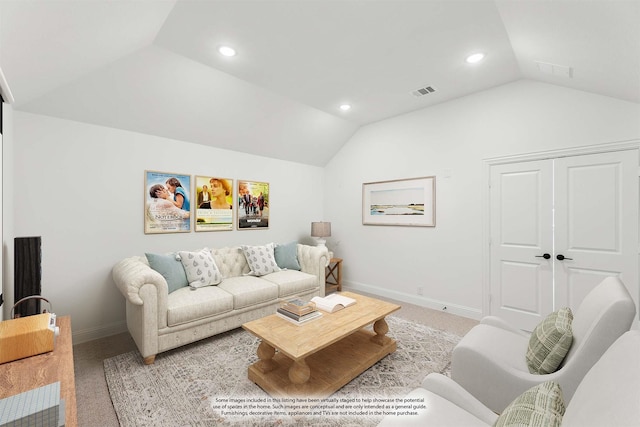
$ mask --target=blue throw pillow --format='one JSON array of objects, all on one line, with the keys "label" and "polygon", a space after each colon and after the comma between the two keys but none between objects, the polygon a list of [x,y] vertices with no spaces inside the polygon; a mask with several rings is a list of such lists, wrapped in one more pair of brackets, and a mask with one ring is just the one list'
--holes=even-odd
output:
[{"label": "blue throw pillow", "polygon": [[188,280],[183,266],[180,260],[176,259],[176,255],[165,255],[146,253],[147,259],[151,268],[161,274],[167,282],[168,286],[168,292],[170,293],[180,288],[188,286]]},{"label": "blue throw pillow", "polygon": [[282,245],[278,245],[275,247],[274,254],[277,265],[282,269],[301,270],[301,267],[298,261],[297,252],[297,242],[294,241],[290,243]]}]

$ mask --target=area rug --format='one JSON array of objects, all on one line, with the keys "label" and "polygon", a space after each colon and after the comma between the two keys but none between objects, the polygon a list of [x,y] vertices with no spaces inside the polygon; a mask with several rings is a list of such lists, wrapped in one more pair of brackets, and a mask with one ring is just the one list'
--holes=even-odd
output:
[{"label": "area rug", "polygon": [[[376,426],[383,417],[383,404],[402,398],[415,387],[419,386],[426,375],[433,372],[448,374],[452,349],[461,337],[389,315],[389,336],[397,340],[397,351],[387,356],[314,408],[295,411],[295,402],[281,402],[275,400],[247,378],[247,367],[258,360],[256,353],[259,339],[239,328],[174,350],[159,354],[153,365],[144,365],[139,352],[133,351],[104,360],[105,374],[111,398],[121,426],[295,426]],[[388,409],[393,412],[393,403],[389,403]]]}]

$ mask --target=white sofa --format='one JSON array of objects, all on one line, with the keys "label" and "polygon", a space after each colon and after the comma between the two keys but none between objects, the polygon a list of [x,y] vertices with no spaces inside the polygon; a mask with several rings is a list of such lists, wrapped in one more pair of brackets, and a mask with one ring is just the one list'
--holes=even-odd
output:
[{"label": "white sofa", "polygon": [[301,267],[300,271],[290,269],[278,271],[258,277],[249,275],[250,269],[241,247],[229,247],[210,250],[223,279],[218,285],[202,287],[192,290],[189,286],[170,292],[165,277],[150,267],[146,256],[136,256],[124,259],[113,266],[112,275],[115,283],[125,297],[127,326],[146,364],[154,363],[156,354],[239,327],[244,323],[275,313],[280,299],[296,295],[307,299],[317,295],[324,296],[325,288],[325,269],[329,255],[326,248],[297,244],[297,259]]},{"label": "white sofa", "polygon": [[[634,330],[625,333],[611,346],[588,372],[578,386],[562,417],[560,425],[565,427],[640,426],[640,331]],[[385,417],[378,427],[445,426],[493,426],[498,420],[498,415],[489,409],[453,380],[440,374],[429,374],[423,382],[422,387],[416,388],[404,398],[422,402],[425,408],[416,410],[417,415],[389,416]],[[541,425],[532,420],[520,419],[519,425]],[[543,420],[538,407],[538,421]]]}]

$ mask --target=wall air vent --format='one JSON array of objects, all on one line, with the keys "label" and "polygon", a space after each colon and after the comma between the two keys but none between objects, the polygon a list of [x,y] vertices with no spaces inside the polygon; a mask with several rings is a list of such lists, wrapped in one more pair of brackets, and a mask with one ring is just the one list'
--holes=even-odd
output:
[{"label": "wall air vent", "polygon": [[426,86],[421,88],[420,88],[411,92],[414,96],[419,97],[430,94],[436,92],[436,89],[431,86]]},{"label": "wall air vent", "polygon": [[550,63],[547,63],[539,61],[535,61],[536,65],[540,72],[551,75],[570,79],[573,78],[573,71],[572,67]]}]

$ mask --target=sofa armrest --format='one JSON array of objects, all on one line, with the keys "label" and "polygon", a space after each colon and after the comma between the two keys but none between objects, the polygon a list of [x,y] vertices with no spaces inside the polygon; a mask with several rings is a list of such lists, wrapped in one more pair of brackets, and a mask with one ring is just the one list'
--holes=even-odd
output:
[{"label": "sofa armrest", "polygon": [[298,260],[301,267],[301,271],[313,275],[317,277],[317,283],[319,287],[319,296],[325,296],[325,269],[328,264],[329,258],[329,253],[326,247],[321,247],[298,244],[297,249]]},{"label": "sofa armrest", "polygon": [[481,420],[485,422],[489,425],[493,425],[499,416],[489,409],[453,380],[441,374],[433,373],[426,376],[422,383],[422,387],[442,397]]},{"label": "sofa armrest", "polygon": [[160,330],[167,327],[168,286],[164,277],[149,266],[145,257],[136,256],[124,259],[116,264],[112,270],[112,276],[116,285],[126,299],[127,327],[145,361],[145,364],[153,363],[155,356],[159,351],[158,337]]},{"label": "sofa armrest", "polygon": [[128,301],[135,305],[143,305],[144,302],[141,296],[140,291],[143,286],[149,284],[156,287],[158,296],[158,305],[164,305],[164,310],[159,312],[166,312],[168,290],[168,286],[166,280],[161,274],[154,270],[139,257],[130,257],[119,262],[112,268],[112,277],[117,287]]}]

